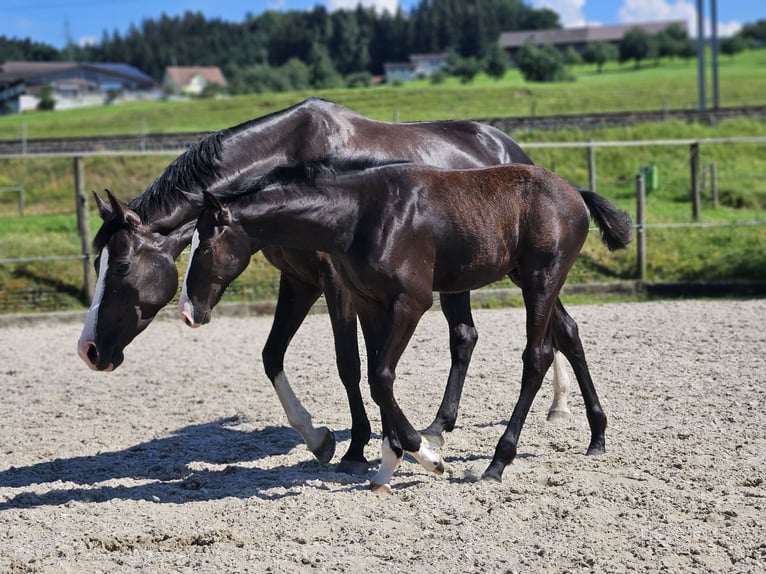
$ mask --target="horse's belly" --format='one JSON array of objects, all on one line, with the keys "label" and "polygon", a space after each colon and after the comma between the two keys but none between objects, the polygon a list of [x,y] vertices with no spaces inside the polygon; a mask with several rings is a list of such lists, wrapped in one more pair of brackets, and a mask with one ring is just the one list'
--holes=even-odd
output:
[{"label": "horse's belly", "polygon": [[444,292],[459,292],[477,289],[503,279],[508,272],[500,267],[492,269],[472,270],[458,270],[441,273],[435,273],[433,287],[433,291]]}]

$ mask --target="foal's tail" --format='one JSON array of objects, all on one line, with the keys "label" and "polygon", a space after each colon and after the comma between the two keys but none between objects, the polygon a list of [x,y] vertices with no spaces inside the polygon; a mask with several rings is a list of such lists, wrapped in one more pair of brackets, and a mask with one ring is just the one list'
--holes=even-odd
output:
[{"label": "foal's tail", "polygon": [[592,191],[579,189],[581,195],[590,212],[592,218],[597,224],[600,230],[602,239],[610,251],[625,248],[631,242],[632,224],[629,214],[619,209],[606,199]]}]

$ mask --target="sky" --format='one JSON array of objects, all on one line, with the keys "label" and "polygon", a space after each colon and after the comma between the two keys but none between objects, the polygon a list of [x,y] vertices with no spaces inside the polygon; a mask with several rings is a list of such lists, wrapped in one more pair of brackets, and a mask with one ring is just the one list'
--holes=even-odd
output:
[{"label": "sky", "polygon": [[[418,0],[138,0],[0,0],[0,36],[18,39],[29,39],[62,48],[70,38],[76,44],[100,41],[104,31],[125,33],[131,24],[139,25],[143,19],[157,19],[164,13],[171,16],[181,15],[186,11],[202,12],[208,19],[216,18],[233,22],[242,22],[247,13],[256,15],[265,10],[308,10],[317,5],[324,5],[330,10],[355,7],[359,3],[379,9],[394,11],[399,3],[406,10],[417,4]],[[691,37],[696,37],[696,0],[526,0],[527,4],[536,8],[547,7],[557,12],[564,27],[633,23],[671,19],[686,19]],[[719,37],[725,37],[736,33],[743,24],[766,18],[766,3],[761,0],[722,0],[717,3]],[[707,34],[710,28],[709,20],[712,0],[702,0]]]}]

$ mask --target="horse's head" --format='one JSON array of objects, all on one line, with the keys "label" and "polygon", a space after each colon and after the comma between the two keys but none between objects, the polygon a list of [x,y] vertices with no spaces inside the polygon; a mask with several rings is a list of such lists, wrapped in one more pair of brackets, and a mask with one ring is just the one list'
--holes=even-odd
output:
[{"label": "horse's head", "polygon": [[168,246],[168,238],[153,231],[141,221],[139,215],[117,199],[107,190],[109,205],[96,196],[99,212],[104,221],[94,243],[99,254],[95,261],[98,276],[95,294],[78,345],[78,354],[91,369],[111,371],[122,363],[124,349],[151,321],[163,306],[169,302],[177,292],[178,276],[172,251]]},{"label": "horse's head", "polygon": [[179,310],[181,317],[189,326],[197,327],[210,321],[211,311],[220,300],[227,286],[245,270],[249,263],[253,250],[253,246],[247,233],[238,220],[232,216],[230,210],[211,194],[204,192],[205,207],[197,221],[197,225],[192,240],[192,249],[179,303]]}]

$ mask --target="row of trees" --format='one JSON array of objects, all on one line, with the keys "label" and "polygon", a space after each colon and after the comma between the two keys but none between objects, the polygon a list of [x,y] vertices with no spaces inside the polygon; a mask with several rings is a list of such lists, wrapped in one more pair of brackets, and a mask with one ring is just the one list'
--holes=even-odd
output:
[{"label": "row of trees", "polygon": [[452,50],[460,57],[482,59],[487,57],[502,31],[560,27],[559,16],[550,9],[532,9],[521,0],[422,0],[407,13],[400,8],[395,14],[361,7],[330,12],[319,4],[309,11],[266,11],[258,15],[246,14],[243,22],[237,23],[205,18],[200,12],[189,12],[177,17],[164,15],[158,19],[147,19],[131,26],[126,33],[104,31],[99,44],[79,47],[72,41],[60,51],[44,44],[0,38],[0,60],[64,60],[129,63],[160,80],[167,65],[219,66],[235,86],[245,86],[272,70],[281,68],[304,81],[306,72],[297,62],[309,67],[309,82],[325,84],[334,77],[351,78],[382,74],[384,62],[407,61],[411,53],[431,53]]},{"label": "row of trees", "polygon": [[[308,11],[267,11],[257,16],[248,13],[241,24],[207,19],[200,13],[186,12],[183,16],[144,20],[140,25],[132,25],[125,34],[105,32],[97,45],[81,47],[70,41],[62,51],[42,43],[0,37],[0,60],[58,60],[128,62],[159,80],[168,65],[208,65],[220,67],[229,80],[231,93],[364,85],[370,82],[372,75],[382,74],[384,62],[406,61],[411,53],[450,52],[450,68],[433,79],[439,82],[447,72],[468,83],[480,70],[501,78],[510,63],[497,42],[502,31],[560,28],[559,16],[549,9],[532,9],[521,0],[422,0],[407,14],[400,8],[395,14],[363,8],[330,12],[320,5]],[[567,65],[583,61],[597,65],[599,72],[607,61],[634,62],[637,67],[644,61],[662,57],[693,58],[697,47],[681,27],[673,26],[653,37],[637,28],[628,33],[618,47],[608,43],[589,44],[581,54],[573,50],[563,53],[550,46],[525,45],[516,56],[516,64],[529,81],[547,81],[565,78]],[[722,40],[721,51],[732,55],[751,43],[766,43],[766,19],[744,26],[738,35]]]}]

